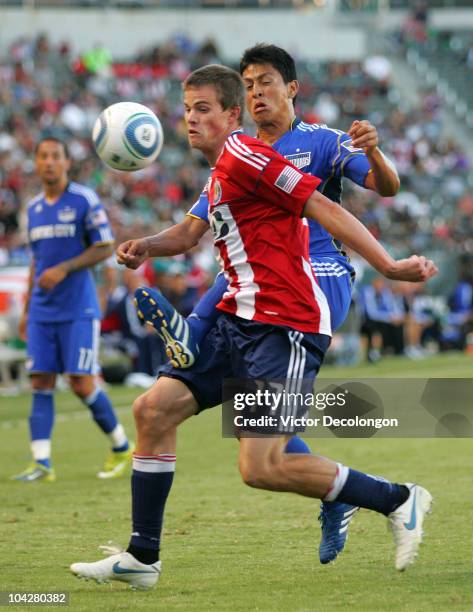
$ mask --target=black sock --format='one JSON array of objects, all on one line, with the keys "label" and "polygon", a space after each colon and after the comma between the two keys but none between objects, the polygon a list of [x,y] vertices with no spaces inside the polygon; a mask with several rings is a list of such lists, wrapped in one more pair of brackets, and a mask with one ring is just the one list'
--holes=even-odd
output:
[{"label": "black sock", "polygon": [[353,505],[377,511],[387,516],[401,505],[408,499],[410,492],[406,486],[392,483],[382,478],[375,477],[355,470],[349,469],[349,473],[345,484],[336,499],[337,502],[347,503]]},{"label": "black sock", "polygon": [[139,561],[146,564],[155,563],[159,558],[160,542],[165,504],[172,485],[175,467],[175,455],[165,454],[144,457],[135,454],[133,460],[133,472],[131,481],[132,487],[132,534],[127,552],[131,554]]}]

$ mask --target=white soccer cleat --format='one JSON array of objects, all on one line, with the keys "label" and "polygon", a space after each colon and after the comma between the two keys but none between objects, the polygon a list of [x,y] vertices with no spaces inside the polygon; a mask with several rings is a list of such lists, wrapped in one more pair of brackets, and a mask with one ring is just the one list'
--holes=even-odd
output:
[{"label": "white soccer cleat", "polygon": [[92,579],[99,583],[105,583],[111,580],[115,580],[128,583],[132,589],[142,590],[146,590],[155,586],[159,578],[161,570],[161,560],[151,565],[144,564],[136,560],[132,555],[127,552],[120,552],[100,561],[89,563],[74,563],[70,566],[70,570],[79,578]]},{"label": "white soccer cleat", "polygon": [[396,551],[395,566],[397,570],[402,571],[412,564],[417,556],[423,533],[422,527],[425,515],[431,511],[432,497],[430,493],[425,489],[418,485],[410,483],[405,483],[405,486],[410,490],[410,494],[407,500],[396,510],[389,514],[388,519],[396,547]]}]

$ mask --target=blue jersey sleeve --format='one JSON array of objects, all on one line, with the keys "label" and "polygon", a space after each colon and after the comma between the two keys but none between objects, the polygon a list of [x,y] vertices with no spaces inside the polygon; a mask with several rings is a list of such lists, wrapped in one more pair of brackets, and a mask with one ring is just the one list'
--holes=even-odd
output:
[{"label": "blue jersey sleeve", "polygon": [[89,245],[108,244],[115,242],[112,230],[109,223],[108,217],[102,204],[98,201],[91,203],[89,201],[89,205],[85,220],[85,229]]},{"label": "blue jersey sleeve", "polygon": [[208,210],[209,204],[207,190],[205,189],[201,194],[198,199],[187,213],[187,215],[200,219],[208,223]]},{"label": "blue jersey sleeve", "polygon": [[330,153],[333,174],[341,178],[345,177],[359,185],[364,186],[367,174],[370,170],[370,164],[363,150],[353,147],[351,137],[346,133],[336,129],[337,138],[331,138]]}]

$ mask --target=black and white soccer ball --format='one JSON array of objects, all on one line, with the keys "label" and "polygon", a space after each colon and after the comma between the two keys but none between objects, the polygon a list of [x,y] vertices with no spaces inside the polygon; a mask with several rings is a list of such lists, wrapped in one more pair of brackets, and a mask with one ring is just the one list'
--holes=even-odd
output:
[{"label": "black and white soccer ball", "polygon": [[163,144],[163,131],[160,121],[148,107],[134,102],[120,102],[107,107],[98,117],[93,128],[92,137],[94,147],[99,157],[110,167],[117,170],[132,171],[142,169],[153,163],[161,151]]}]

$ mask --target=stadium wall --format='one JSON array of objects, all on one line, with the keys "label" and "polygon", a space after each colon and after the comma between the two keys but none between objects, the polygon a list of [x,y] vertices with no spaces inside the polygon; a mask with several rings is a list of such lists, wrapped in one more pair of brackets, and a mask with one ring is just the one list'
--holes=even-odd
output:
[{"label": "stadium wall", "polygon": [[357,60],[366,55],[366,38],[364,32],[353,26],[336,27],[333,14],[329,11],[235,10],[115,10],[73,9],[24,9],[2,8],[0,12],[0,53],[4,54],[11,42],[21,36],[33,36],[44,31],[54,43],[67,39],[75,51],[82,52],[99,43],[104,44],[117,59],[129,56],[139,49],[163,42],[176,33],[185,33],[198,42],[210,38],[216,41],[224,57],[228,60],[237,60],[243,49],[258,42],[270,42],[281,45],[296,55],[315,60]]}]

